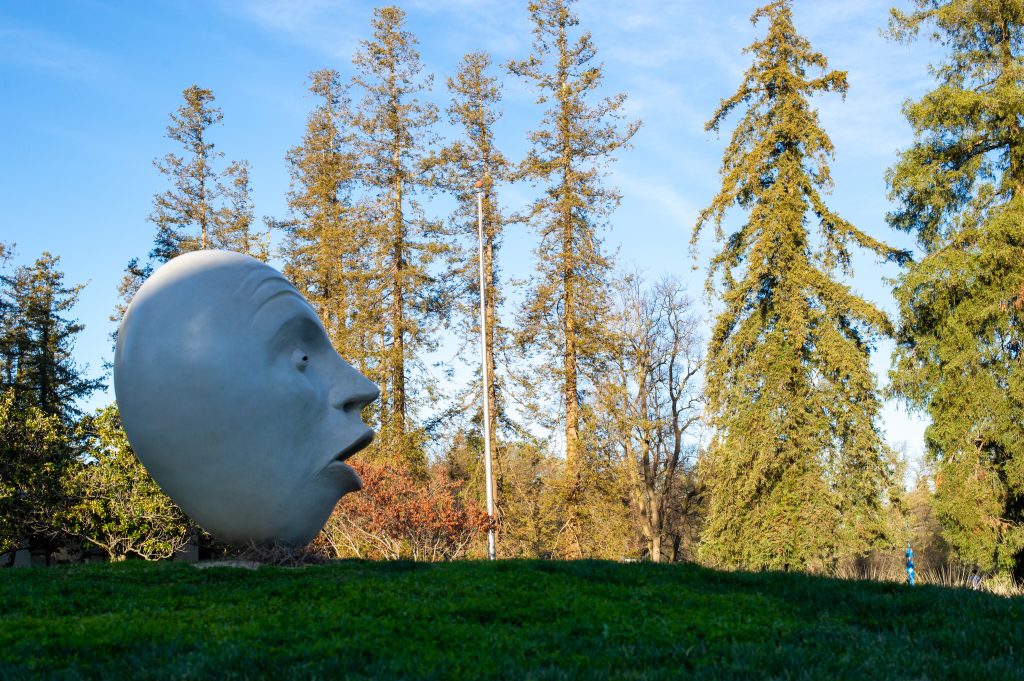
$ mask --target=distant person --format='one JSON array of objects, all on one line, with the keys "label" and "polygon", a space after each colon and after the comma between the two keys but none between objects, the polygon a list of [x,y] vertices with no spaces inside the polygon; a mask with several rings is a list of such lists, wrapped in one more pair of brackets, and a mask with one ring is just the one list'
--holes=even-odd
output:
[{"label": "distant person", "polygon": [[915,572],[912,548],[908,545],[906,552],[906,569],[909,586],[915,586]]},{"label": "distant person", "polygon": [[972,571],[968,581],[968,585],[971,590],[980,590],[981,577],[976,566],[972,570]]}]

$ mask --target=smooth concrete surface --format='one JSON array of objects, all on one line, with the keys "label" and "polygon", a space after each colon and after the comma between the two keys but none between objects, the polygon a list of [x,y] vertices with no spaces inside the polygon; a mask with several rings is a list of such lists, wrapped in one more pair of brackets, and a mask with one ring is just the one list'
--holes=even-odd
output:
[{"label": "smooth concrete surface", "polygon": [[361,420],[360,410],[379,396],[379,388],[338,356],[313,308],[283,276],[271,267],[248,256],[226,251],[199,251],[177,257],[159,268],[142,286],[128,307],[119,327],[114,362],[114,387],[123,425],[137,456],[163,490],[188,514],[215,537],[235,543],[304,545],[316,535],[342,495],[361,488],[359,476],[343,461],[370,442],[374,432]]}]

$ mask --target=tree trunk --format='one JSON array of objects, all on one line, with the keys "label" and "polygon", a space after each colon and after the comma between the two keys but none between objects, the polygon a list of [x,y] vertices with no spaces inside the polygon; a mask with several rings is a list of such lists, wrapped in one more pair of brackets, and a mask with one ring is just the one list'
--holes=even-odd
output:
[{"label": "tree trunk", "polygon": [[580,541],[579,497],[582,490],[582,479],[579,452],[579,423],[577,347],[574,299],[574,284],[571,267],[571,223],[567,220],[564,236],[563,265],[564,305],[563,327],[565,347],[563,356],[564,366],[564,389],[563,396],[566,408],[565,444],[567,497],[566,495],[566,525],[573,540],[568,548],[568,557],[578,559],[583,557]]},{"label": "tree trunk", "polygon": [[651,561],[657,563],[661,563],[661,554],[662,534],[661,530],[662,522],[660,509],[660,505],[653,496],[653,491],[648,489],[648,494],[651,495],[650,512],[651,516],[650,527],[650,539],[649,544]]},{"label": "tree trunk", "polygon": [[400,174],[401,162],[399,141],[396,137],[393,160],[395,173],[394,240],[393,261],[394,273],[394,284],[391,317],[393,350],[392,354],[391,371],[393,410],[392,416],[404,449],[407,403],[405,390],[404,361],[404,282],[405,271],[403,197],[402,179]]},{"label": "tree trunk", "polygon": [[201,129],[198,135],[198,148],[200,149],[199,160],[199,220],[201,235],[201,249],[207,249],[208,243],[208,229],[209,231],[208,219],[206,181],[206,148]]},{"label": "tree trunk", "polygon": [[[496,292],[494,288],[494,274],[493,255],[494,227],[492,206],[489,193],[484,194],[486,220],[484,227],[485,235],[485,284],[486,288],[485,303],[485,317],[487,330],[484,338],[485,348],[485,360],[489,379],[486,397],[488,408],[490,445],[495,465],[491,475],[501,480],[500,458],[498,454],[496,433],[497,413],[495,369],[495,334],[496,312]],[[497,492],[499,485],[492,481],[493,504],[498,505]]]}]

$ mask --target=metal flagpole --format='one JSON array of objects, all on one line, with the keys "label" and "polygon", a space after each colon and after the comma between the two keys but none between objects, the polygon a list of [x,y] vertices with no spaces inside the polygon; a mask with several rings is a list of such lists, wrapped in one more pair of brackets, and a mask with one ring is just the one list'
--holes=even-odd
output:
[{"label": "metal flagpole", "polygon": [[490,527],[488,533],[488,550],[490,560],[496,560],[495,543],[493,491],[489,403],[489,382],[486,339],[485,276],[483,226],[483,181],[479,179],[476,183],[477,192],[480,290],[480,316],[483,395],[483,426],[485,457],[486,497],[487,511],[490,521]]}]

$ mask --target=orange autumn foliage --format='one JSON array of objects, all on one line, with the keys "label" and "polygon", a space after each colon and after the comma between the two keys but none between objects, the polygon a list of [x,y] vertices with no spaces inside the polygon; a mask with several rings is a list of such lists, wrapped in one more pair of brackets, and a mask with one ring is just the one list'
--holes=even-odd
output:
[{"label": "orange autumn foliage", "polygon": [[447,469],[440,465],[432,466],[427,479],[417,479],[406,462],[396,461],[391,463],[351,462],[364,481],[361,492],[348,495],[338,504],[320,538],[336,556],[391,560],[406,558],[425,561],[443,561],[463,557],[473,540],[490,526],[488,516],[477,504],[460,500],[457,493],[463,482],[450,480]]}]

